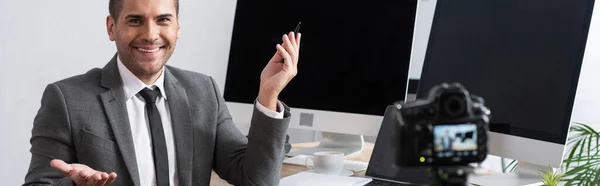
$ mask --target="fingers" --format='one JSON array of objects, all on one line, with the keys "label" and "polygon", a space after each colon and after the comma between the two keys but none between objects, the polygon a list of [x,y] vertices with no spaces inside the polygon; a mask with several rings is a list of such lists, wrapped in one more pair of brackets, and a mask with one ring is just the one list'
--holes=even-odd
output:
[{"label": "fingers", "polygon": [[96,186],[105,186],[107,183],[109,176],[107,173],[102,173],[100,174],[101,176],[101,180],[96,183]]},{"label": "fingers", "polygon": [[110,172],[107,182],[107,184],[105,185],[109,185],[113,183],[117,177],[117,174],[113,172],[111,174]]},{"label": "fingers", "polygon": [[105,185],[109,185],[113,183],[117,177],[117,174],[113,172],[111,174],[110,172],[107,182],[107,184]]},{"label": "fingers", "polygon": [[292,59],[290,55],[282,46],[278,44],[276,47],[279,54],[283,57],[284,61],[285,64],[287,61],[287,65],[293,65]]},{"label": "fingers", "polygon": [[301,36],[301,34],[299,33],[297,33],[297,39],[296,37],[297,44],[297,48],[296,53],[297,51],[297,56],[295,65],[296,69],[299,61],[300,46]]},{"label": "fingers", "polygon": [[[290,36],[286,35],[283,35],[283,37],[284,45],[288,53],[291,57],[293,60],[291,64],[295,67],[297,62],[298,57],[297,48],[293,43],[291,40],[295,40],[295,38],[290,39]],[[290,32],[291,37],[293,37],[294,33],[292,32]]]},{"label": "fingers", "polygon": [[[84,182],[86,186],[87,185],[96,185],[98,181],[102,180],[101,179],[101,175],[99,178],[98,172],[90,169],[84,169],[86,170],[82,170],[77,174],[78,178],[73,180],[77,183],[79,181],[80,182]],[[76,181],[77,179],[78,181]]]},{"label": "fingers", "polygon": [[71,174],[73,169],[71,165],[63,161],[58,159],[55,159],[51,161],[50,164],[52,167],[58,170],[63,174],[70,177]]},{"label": "fingers", "polygon": [[289,36],[286,34],[285,33],[282,37],[284,49],[285,47],[290,55],[291,54],[292,56],[292,58],[294,54],[296,49],[295,48],[290,40]]},{"label": "fingers", "polygon": [[109,174],[104,172],[96,171],[91,169],[87,171],[83,170],[81,174],[80,172],[80,176],[86,184],[87,185],[94,185],[101,186],[108,185],[113,183],[117,176],[116,173],[113,172]]},{"label": "fingers", "polygon": [[292,45],[293,46],[295,51],[299,50],[298,49],[297,46],[296,37],[295,39],[296,35],[295,37],[296,34],[294,32],[290,32],[288,35]]},{"label": "fingers", "polygon": [[98,182],[102,181],[102,179],[101,175],[97,173],[92,173],[94,174],[89,175],[84,179],[85,185],[97,185],[98,183]]},{"label": "fingers", "polygon": [[[284,62],[284,58],[283,60],[282,56],[279,55],[279,53],[280,52],[276,51],[274,55],[273,56],[270,61],[270,63],[282,63]],[[277,50],[277,46],[278,45],[279,45],[278,43],[276,46],[276,50]]]},{"label": "fingers", "polygon": [[301,36],[301,33],[297,33],[296,41],[298,48],[298,52],[300,48],[300,44],[301,38],[300,40]]},{"label": "fingers", "polygon": [[66,176],[67,176],[77,184],[80,185],[97,185],[101,186],[105,185],[110,184],[117,178],[117,174],[113,172],[109,174],[104,172],[97,171],[85,165],[79,164],[70,164],[58,159],[50,161],[50,165],[54,168],[60,171]]}]

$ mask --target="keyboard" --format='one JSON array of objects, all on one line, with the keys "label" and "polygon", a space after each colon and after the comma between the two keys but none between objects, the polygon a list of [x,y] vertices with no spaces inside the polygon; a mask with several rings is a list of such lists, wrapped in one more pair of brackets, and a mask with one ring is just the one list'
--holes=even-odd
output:
[{"label": "keyboard", "polygon": [[[368,166],[368,162],[357,161],[349,160],[344,160],[344,169],[354,171],[352,172],[356,172],[365,171],[366,170]],[[293,157],[285,159],[282,163],[288,164],[304,166],[306,166],[305,162],[307,158],[312,156],[302,155],[298,155]]]}]

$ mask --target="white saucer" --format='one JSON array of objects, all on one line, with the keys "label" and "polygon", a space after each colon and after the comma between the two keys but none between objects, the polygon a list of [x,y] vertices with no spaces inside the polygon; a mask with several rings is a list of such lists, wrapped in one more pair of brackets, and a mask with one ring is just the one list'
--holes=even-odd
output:
[{"label": "white saucer", "polygon": [[[353,171],[345,169],[344,169],[338,174],[336,175],[341,176],[351,176],[355,173]],[[309,169],[311,170],[307,170],[306,172],[314,173],[318,173],[313,169]]]}]

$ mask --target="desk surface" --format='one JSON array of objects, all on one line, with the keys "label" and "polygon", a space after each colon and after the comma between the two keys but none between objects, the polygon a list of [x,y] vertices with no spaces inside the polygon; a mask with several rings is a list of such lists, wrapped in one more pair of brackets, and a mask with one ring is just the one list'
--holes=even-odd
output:
[{"label": "desk surface", "polygon": [[[361,153],[345,158],[348,160],[361,161],[368,162],[371,156],[373,150],[374,144],[365,142],[362,153]],[[287,164],[283,164],[280,179],[303,171],[308,170],[305,166],[291,165]],[[227,182],[219,178],[217,174],[213,171],[211,176],[211,180],[210,185],[213,186],[231,186]],[[292,144],[292,148],[291,151],[294,151],[305,148],[313,147],[318,145],[318,142],[312,142],[308,143],[304,143]],[[355,172],[354,176],[363,176],[365,173],[365,171]]]}]

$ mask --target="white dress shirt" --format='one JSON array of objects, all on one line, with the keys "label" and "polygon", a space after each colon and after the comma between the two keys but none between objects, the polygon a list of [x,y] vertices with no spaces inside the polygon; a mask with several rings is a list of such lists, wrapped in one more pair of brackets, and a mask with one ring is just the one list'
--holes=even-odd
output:
[{"label": "white dress shirt", "polygon": [[[162,123],[166,142],[168,158],[170,183],[171,186],[178,186],[178,181],[176,163],[176,158],[171,118],[164,86],[164,68],[158,79],[152,85],[147,85],[138,78],[124,66],[117,56],[118,70],[123,82],[124,90],[126,98],[126,106],[133,139],[136,158],[140,180],[140,184],[143,186],[156,185],[155,174],[152,149],[151,134],[149,130],[149,124],[146,112],[145,102],[139,92],[145,88],[155,89],[159,88],[161,95],[157,99],[156,104]],[[283,105],[278,101],[278,105],[280,112],[276,112],[268,109],[257,102],[256,106],[258,110],[268,116],[275,118],[283,119]]]}]

